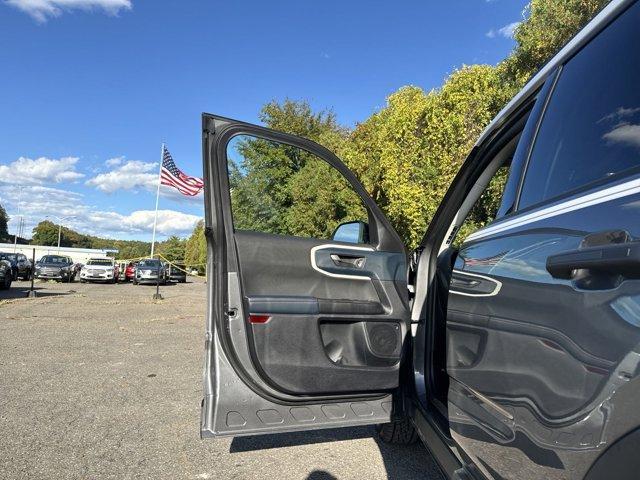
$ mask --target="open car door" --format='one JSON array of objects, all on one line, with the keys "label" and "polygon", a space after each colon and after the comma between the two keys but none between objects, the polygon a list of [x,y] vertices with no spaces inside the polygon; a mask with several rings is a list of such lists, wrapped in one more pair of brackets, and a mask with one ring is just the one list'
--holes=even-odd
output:
[{"label": "open car door", "polygon": [[[407,253],[398,235],[351,171],[329,150],[309,140],[213,115],[203,114],[203,145],[208,287],[205,360],[201,431],[203,437],[232,436],[383,423],[391,420],[393,394],[399,387],[400,366],[410,321],[406,275]],[[363,221],[355,221],[358,213],[365,216]]]}]

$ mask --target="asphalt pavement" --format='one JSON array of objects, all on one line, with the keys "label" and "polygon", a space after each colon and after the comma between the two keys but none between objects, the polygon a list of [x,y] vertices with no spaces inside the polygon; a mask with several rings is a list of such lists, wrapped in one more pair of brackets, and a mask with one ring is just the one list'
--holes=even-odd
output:
[{"label": "asphalt pavement", "polygon": [[381,444],[372,427],[201,441],[198,434],[204,337],[204,284],[200,280],[160,288],[165,300],[153,301],[155,286],[36,283],[38,298],[25,298],[29,282],[16,281],[9,291],[0,291],[0,478],[7,479],[416,479],[441,479],[432,457],[420,443],[407,447]]}]

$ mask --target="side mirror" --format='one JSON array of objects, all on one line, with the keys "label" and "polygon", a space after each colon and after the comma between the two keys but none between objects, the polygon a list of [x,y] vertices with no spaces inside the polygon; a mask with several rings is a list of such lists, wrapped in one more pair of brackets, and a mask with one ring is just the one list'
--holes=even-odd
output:
[{"label": "side mirror", "polygon": [[361,221],[354,221],[350,222],[346,222],[339,225],[335,230],[332,236],[332,240],[341,242],[361,244],[369,242],[369,233],[368,224]]}]

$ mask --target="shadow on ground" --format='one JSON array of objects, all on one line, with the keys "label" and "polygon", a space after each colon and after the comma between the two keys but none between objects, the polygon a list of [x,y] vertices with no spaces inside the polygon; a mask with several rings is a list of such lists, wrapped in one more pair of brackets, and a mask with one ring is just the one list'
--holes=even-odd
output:
[{"label": "shadow on ground", "polygon": [[[24,285],[16,285],[14,282],[9,290],[0,290],[0,300],[4,300],[24,298],[28,298],[30,289],[30,284],[26,281]],[[34,291],[37,298],[66,295],[76,293],[76,291],[72,289],[65,291],[47,291],[46,287],[35,286]]]},{"label": "shadow on ground", "polygon": [[[433,458],[425,447],[419,442],[412,445],[395,445],[382,442],[372,426],[363,427],[345,428],[242,437],[235,437],[230,444],[230,453],[235,453],[315,444],[369,438],[373,438],[376,442],[383,460],[388,479],[408,480],[413,479],[432,479],[437,480],[443,478]],[[307,476],[305,480],[338,480],[333,474],[324,470],[314,470]]]}]

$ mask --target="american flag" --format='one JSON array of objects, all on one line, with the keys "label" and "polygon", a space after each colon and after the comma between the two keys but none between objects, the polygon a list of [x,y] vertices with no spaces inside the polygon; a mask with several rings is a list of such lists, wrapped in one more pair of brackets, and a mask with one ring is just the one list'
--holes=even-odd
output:
[{"label": "american flag", "polygon": [[178,169],[171,155],[166,147],[163,147],[163,157],[161,171],[161,184],[175,187],[181,194],[189,196],[195,196],[201,191],[204,186],[202,178],[188,176]]}]

